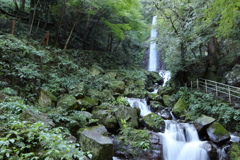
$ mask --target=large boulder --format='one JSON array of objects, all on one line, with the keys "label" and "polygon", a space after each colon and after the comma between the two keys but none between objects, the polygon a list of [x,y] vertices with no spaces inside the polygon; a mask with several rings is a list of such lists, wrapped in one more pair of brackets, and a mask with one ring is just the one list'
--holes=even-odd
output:
[{"label": "large boulder", "polygon": [[59,107],[65,109],[72,110],[70,109],[75,109],[79,107],[79,104],[76,99],[73,95],[69,95],[67,94],[65,95],[59,99],[57,103],[57,107]]},{"label": "large boulder", "polygon": [[58,98],[51,93],[53,92],[49,92],[51,91],[45,89],[41,89],[39,94],[38,101],[39,105],[42,107],[54,107],[58,99],[56,99]]},{"label": "large boulder", "polygon": [[118,121],[119,126],[122,128],[123,126],[122,122],[126,122],[127,125],[131,127],[136,128],[138,127],[138,118],[139,114],[138,109],[129,107],[129,106],[122,105],[118,105],[116,111],[115,110],[115,115]]},{"label": "large boulder", "polygon": [[93,111],[92,110],[93,107],[98,105],[99,103],[98,99],[85,96],[83,99],[79,99],[78,102],[78,103],[80,107],[80,109],[85,109],[89,111]]},{"label": "large boulder", "polygon": [[169,107],[173,107],[175,102],[176,102],[175,98],[173,96],[167,95],[163,95],[163,102],[164,106]]},{"label": "large boulder", "polygon": [[172,110],[172,111],[175,117],[176,116],[178,118],[180,118],[186,115],[184,114],[187,112],[188,106],[184,100],[180,98],[174,106]]},{"label": "large boulder", "polygon": [[86,92],[86,96],[96,99],[100,102],[111,102],[115,101],[115,99],[112,94],[109,90],[105,89],[101,91],[100,91],[96,89],[90,89]]},{"label": "large boulder", "polygon": [[91,118],[98,119],[98,123],[99,123],[105,126],[106,127],[108,131],[115,131],[119,129],[119,127],[118,123],[117,118],[116,118],[114,113],[113,110],[96,110],[98,111],[93,111],[92,113],[93,117]]},{"label": "large boulder", "polygon": [[153,131],[158,132],[163,132],[165,128],[165,124],[164,119],[160,116],[154,113],[151,113],[143,117],[143,121],[146,128]]},{"label": "large boulder", "polygon": [[148,93],[148,96],[149,100],[156,101],[163,101],[162,97],[158,94],[154,93]]},{"label": "large boulder", "polygon": [[85,89],[85,83],[83,82],[78,83],[77,85],[70,87],[72,89],[69,89],[69,93],[74,96],[78,99],[80,99],[84,97]]},{"label": "large boulder", "polygon": [[123,93],[125,89],[125,83],[122,81],[111,81],[109,85],[109,90],[111,91],[113,95],[118,95]]},{"label": "large boulder", "polygon": [[209,137],[209,139],[216,143],[220,143],[222,142],[229,141],[231,137],[230,136],[229,132],[219,123],[218,122],[214,122],[214,123],[210,125],[207,129],[207,133]]},{"label": "large boulder", "polygon": [[79,136],[78,140],[81,146],[82,150],[86,152],[90,152],[92,155],[92,160],[112,160],[113,154],[113,143],[111,139],[106,136],[107,132],[106,128],[103,126],[94,126],[96,127],[92,127],[81,129],[79,132]]},{"label": "large boulder", "polygon": [[54,122],[50,119],[49,119],[47,115],[45,115],[42,113],[38,113],[32,110],[28,110],[24,111],[24,112],[20,114],[20,119],[23,121],[30,121],[28,122],[34,123],[40,121],[44,122],[44,124],[48,126],[53,127],[55,126]]},{"label": "large boulder", "polygon": [[94,65],[91,66],[90,71],[90,75],[95,76],[96,76],[100,74],[104,73],[104,70],[100,67],[94,64]]},{"label": "large boulder", "polygon": [[127,87],[125,90],[124,94],[123,95],[130,98],[145,98],[147,94],[147,91],[143,88],[137,88]]},{"label": "large boulder", "polygon": [[202,116],[196,119],[194,123],[195,126],[198,132],[202,132],[207,129],[208,125],[209,126],[216,121],[216,119],[205,115],[202,115]]},{"label": "large boulder", "polygon": [[236,64],[232,69],[232,71],[227,72],[224,78],[225,78],[225,79],[228,84],[236,86],[240,86],[240,65],[238,64]]},{"label": "large boulder", "polygon": [[124,159],[149,160],[159,160],[163,159],[162,155],[162,149],[161,138],[158,133],[153,132],[145,130],[133,129],[128,132],[128,136],[126,137],[121,137],[121,136],[114,139],[114,154],[119,157],[123,157]]}]

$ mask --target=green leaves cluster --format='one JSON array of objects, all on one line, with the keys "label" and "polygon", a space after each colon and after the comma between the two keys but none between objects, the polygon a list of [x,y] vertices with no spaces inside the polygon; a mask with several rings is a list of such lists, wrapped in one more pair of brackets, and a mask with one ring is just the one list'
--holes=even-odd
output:
[{"label": "green leaves cluster", "polygon": [[186,101],[189,107],[189,112],[187,116],[188,121],[189,120],[193,120],[201,116],[202,114],[214,117],[219,122],[230,129],[235,129],[239,131],[240,129],[240,124],[239,126],[240,118],[240,110],[238,109],[234,109],[234,107],[228,104],[215,99],[214,98],[212,94],[207,94],[197,91],[192,91],[184,87],[180,89],[176,95],[178,97],[180,97]]},{"label": "green leaves cluster", "polygon": [[[29,124],[28,122],[22,121],[24,122],[15,121],[10,125],[7,133],[3,133],[5,136],[0,137],[0,149],[1,147],[0,156],[1,159],[29,159],[33,160],[40,159],[50,160],[57,159],[73,159],[75,158],[80,159],[84,159],[84,153],[77,148],[75,143],[73,143],[69,140],[65,140],[66,132],[61,127],[52,129],[48,127],[42,122],[37,122],[33,124]],[[63,131],[65,132],[63,135]]]}]

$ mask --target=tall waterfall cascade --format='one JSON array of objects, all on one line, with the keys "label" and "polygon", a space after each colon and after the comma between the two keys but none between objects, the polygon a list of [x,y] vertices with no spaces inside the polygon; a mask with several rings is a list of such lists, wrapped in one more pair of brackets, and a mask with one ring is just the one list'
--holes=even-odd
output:
[{"label": "tall waterfall cascade", "polygon": [[155,16],[157,15],[153,16],[152,24],[151,37],[150,50],[149,55],[148,70],[149,71],[157,71],[158,67],[158,60],[159,60],[158,58],[157,45],[155,41],[155,40],[157,37],[157,29],[155,27],[157,20],[157,16]]},{"label": "tall waterfall cascade", "polygon": [[153,16],[152,24],[151,35],[150,40],[151,38],[150,47],[149,56],[148,67],[148,71],[155,71],[159,72],[159,75],[163,78],[164,82],[163,85],[164,87],[166,83],[171,77],[171,72],[166,70],[165,71],[165,66],[166,66],[162,60],[161,59],[161,54],[158,50],[156,42],[157,35],[158,35],[156,27],[155,27],[157,23],[157,15]]}]

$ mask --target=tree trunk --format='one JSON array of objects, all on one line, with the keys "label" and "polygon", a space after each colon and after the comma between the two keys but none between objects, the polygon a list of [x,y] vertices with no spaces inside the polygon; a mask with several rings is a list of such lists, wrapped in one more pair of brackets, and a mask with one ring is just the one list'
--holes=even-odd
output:
[{"label": "tree trunk", "polygon": [[219,46],[217,40],[217,38],[216,37],[212,37],[208,43],[208,52],[209,64],[212,65],[218,66],[217,65],[217,57],[219,50]]},{"label": "tree trunk", "polygon": [[11,29],[10,34],[14,35],[14,30],[16,21],[14,20],[12,20],[11,23]]},{"label": "tree trunk", "polygon": [[[32,15],[32,20],[30,28],[29,35],[29,37],[32,31],[32,29],[35,17],[37,6],[40,0],[38,0],[34,7],[33,16]],[[32,1],[31,2],[32,4]]]},{"label": "tree trunk", "polygon": [[21,3],[20,10],[23,11],[25,10],[25,5],[26,1],[25,0],[21,0]]},{"label": "tree trunk", "polygon": [[76,25],[76,24],[75,22],[71,30],[67,40],[64,47],[64,50],[66,50],[71,37],[73,32]]}]

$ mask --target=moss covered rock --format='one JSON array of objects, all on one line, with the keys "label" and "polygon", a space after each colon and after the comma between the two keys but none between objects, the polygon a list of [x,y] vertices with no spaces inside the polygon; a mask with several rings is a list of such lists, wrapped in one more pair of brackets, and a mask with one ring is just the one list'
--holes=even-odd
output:
[{"label": "moss covered rock", "polygon": [[153,131],[157,132],[164,131],[165,127],[164,119],[160,116],[154,113],[151,113],[143,117],[143,121],[145,125],[146,128]]},{"label": "moss covered rock", "polygon": [[39,94],[38,101],[38,102],[41,107],[54,107],[57,101],[58,100],[56,96],[53,95],[50,91],[45,89],[41,89]]},{"label": "moss covered rock", "polygon": [[133,88],[127,87],[125,90],[124,94],[122,94],[126,97],[133,98],[145,98],[147,94],[147,91],[143,88]]},{"label": "moss covered rock", "polygon": [[70,110],[72,109],[76,109],[80,106],[79,105],[76,99],[73,95],[69,95],[68,94],[64,95],[62,98],[61,97],[57,103],[57,107],[61,107],[61,108]]},{"label": "moss covered rock", "polygon": [[123,93],[125,89],[125,83],[122,81],[111,81],[109,85],[109,89],[113,94],[114,95],[118,95]]},{"label": "moss covered rock", "polygon": [[129,105],[129,103],[126,98],[122,96],[118,96],[116,100],[117,102],[117,104],[122,105],[120,104],[125,105]]},{"label": "moss covered rock", "polygon": [[82,129],[79,132],[79,136],[78,140],[80,144],[83,151],[90,152],[92,155],[92,160],[112,160],[113,154],[113,143],[111,139],[105,136],[107,133],[107,131],[105,127],[103,126],[97,126],[93,127],[90,127]]},{"label": "moss covered rock", "polygon": [[208,126],[215,122],[216,120],[217,119],[208,116],[202,115],[202,116],[197,119],[196,119],[194,123],[196,128],[198,132],[202,132],[206,130]]},{"label": "moss covered rock", "polygon": [[172,111],[175,117],[176,116],[178,118],[183,117],[181,116],[185,116],[186,111],[187,113],[188,106],[184,100],[180,98],[174,106],[172,110]]},{"label": "moss covered rock", "polygon": [[117,118],[116,118],[113,110],[96,110],[98,111],[93,111],[92,114],[94,119],[98,119],[98,123],[102,124],[103,125],[107,128],[108,131],[115,131],[120,128],[119,127],[118,123]]},{"label": "moss covered rock", "polygon": [[230,137],[231,139],[229,132],[220,124],[221,123],[215,122],[207,128],[207,133],[210,139],[211,140],[216,143],[218,143],[230,140]]},{"label": "moss covered rock", "polygon": [[131,127],[136,128],[138,127],[138,109],[129,107],[124,105],[118,105],[116,110],[115,115],[117,117],[118,123],[121,128],[123,127],[122,122],[122,121],[126,121],[127,125]]},{"label": "moss covered rock", "polygon": [[102,103],[105,102],[111,102],[115,101],[115,99],[112,94],[109,90],[105,89],[102,91],[100,91],[95,89],[91,89],[87,91],[86,96],[96,99],[100,102]]},{"label": "moss covered rock", "polygon": [[169,107],[173,107],[175,102],[175,101],[174,97],[173,97],[169,95],[163,95],[163,102],[164,106]]},{"label": "moss covered rock", "polygon": [[84,97],[85,89],[85,83],[83,82],[78,83],[77,85],[70,87],[73,88],[69,90],[69,93],[74,96],[78,99],[80,99]]},{"label": "moss covered rock", "polygon": [[94,65],[91,66],[90,70],[90,74],[93,76],[100,75],[98,74],[104,73],[104,71],[101,67],[94,64]]},{"label": "moss covered rock", "polygon": [[149,100],[156,101],[163,101],[162,97],[158,94],[154,93],[148,93],[148,96]]},{"label": "moss covered rock", "polygon": [[99,103],[98,99],[89,97],[85,96],[87,97],[85,97],[82,99],[78,100],[78,105],[79,103],[81,110],[83,108],[89,111],[91,111],[93,107],[98,105]]}]

